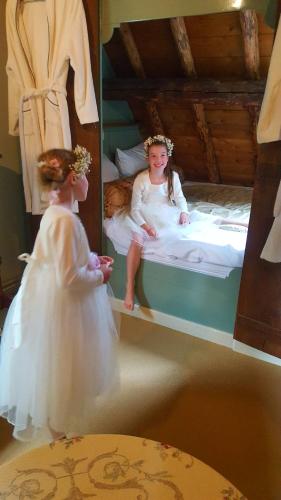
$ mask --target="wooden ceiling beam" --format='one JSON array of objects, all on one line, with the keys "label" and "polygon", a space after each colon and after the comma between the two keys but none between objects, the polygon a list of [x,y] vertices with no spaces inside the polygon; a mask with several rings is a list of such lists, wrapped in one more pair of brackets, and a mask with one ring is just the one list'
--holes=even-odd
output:
[{"label": "wooden ceiling beam", "polygon": [[150,122],[151,124],[153,135],[162,134],[160,135],[165,135],[164,128],[160,117],[157,108],[156,103],[153,101],[149,101],[147,102],[146,103],[146,109],[148,113]]},{"label": "wooden ceiling beam", "polygon": [[115,90],[127,92],[128,91],[137,93],[144,90],[155,91],[177,91],[185,93],[197,92],[204,93],[234,93],[259,94],[263,95],[265,90],[265,80],[219,80],[204,78],[189,80],[185,78],[152,79],[128,78],[116,78],[114,79],[103,79],[103,89],[106,91],[111,90]]},{"label": "wooden ceiling beam", "polygon": [[177,48],[183,70],[186,76],[195,78],[197,75],[194,63],[193,57],[187,32],[185,24],[183,17],[176,17],[170,19],[170,25],[171,29]]},{"label": "wooden ceiling beam", "polygon": [[138,79],[114,79],[103,81],[103,98],[109,100],[127,100],[131,99],[146,100],[152,100],[163,103],[176,103],[179,105],[186,103],[205,103],[226,106],[231,106],[260,105],[264,95],[265,84],[265,80],[253,81],[221,81],[209,79],[196,80],[178,79],[146,79],[142,80]]},{"label": "wooden ceiling beam", "polygon": [[131,64],[134,70],[137,77],[141,78],[145,78],[145,73],[139,52],[136,45],[131,29],[128,23],[120,23],[120,34]]},{"label": "wooden ceiling beam", "polygon": [[174,104],[180,106],[188,105],[191,103],[200,103],[225,107],[239,106],[242,107],[246,105],[260,105],[262,101],[262,94],[228,93],[205,93],[195,92],[191,93],[175,92],[162,92],[146,90],[141,92],[142,91],[127,90],[126,92],[118,90],[104,90],[103,97],[106,100],[122,100],[127,101],[131,99],[136,99],[144,102],[148,100],[153,100],[158,104]]},{"label": "wooden ceiling beam", "polygon": [[244,9],[240,11],[240,22],[243,36],[244,46],[245,65],[248,76],[252,79],[260,79],[260,55],[259,51],[258,28],[258,22],[255,10],[249,9]]},{"label": "wooden ceiling beam", "polygon": [[194,116],[196,127],[199,134],[200,138],[204,145],[206,154],[206,162],[208,173],[209,181],[213,183],[221,183],[219,168],[218,166],[213,144],[206,118],[203,104],[193,104],[192,109]]}]

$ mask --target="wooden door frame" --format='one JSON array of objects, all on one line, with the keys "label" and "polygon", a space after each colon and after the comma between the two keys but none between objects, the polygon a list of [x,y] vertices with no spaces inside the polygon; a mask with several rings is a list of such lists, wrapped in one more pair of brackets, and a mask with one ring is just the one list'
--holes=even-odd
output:
[{"label": "wooden door frame", "polygon": [[[102,206],[101,156],[101,122],[80,125],[75,109],[73,86],[74,75],[72,70],[70,69],[67,85],[70,126],[73,148],[77,144],[84,146],[91,154],[93,160],[90,172],[88,177],[89,185],[87,200],[79,205],[79,215],[85,227],[89,240],[90,248],[101,254],[102,247],[102,219],[103,215]],[[101,61],[100,60],[100,0],[83,0],[87,23],[92,71],[99,114],[101,117],[101,99],[100,76]]]},{"label": "wooden door frame", "polygon": [[[275,200],[281,177],[281,141],[259,145],[258,150],[258,160],[247,240],[239,293],[234,334],[234,339],[267,353],[281,358],[281,263],[272,263],[261,259],[260,255],[274,220],[273,211]],[[276,26],[277,30],[281,9],[281,0],[278,0],[277,5]]]}]

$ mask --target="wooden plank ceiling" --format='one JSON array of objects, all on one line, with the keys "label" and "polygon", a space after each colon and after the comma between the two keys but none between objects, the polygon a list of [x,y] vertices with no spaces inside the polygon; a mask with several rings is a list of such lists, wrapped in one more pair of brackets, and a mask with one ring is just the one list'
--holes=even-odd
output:
[{"label": "wooden plank ceiling", "polygon": [[257,156],[256,128],[273,44],[273,30],[265,24],[263,18],[252,9],[238,12],[138,22],[125,23],[115,30],[113,38],[104,46],[116,75],[115,80],[105,80],[103,87],[104,99],[126,100],[130,105],[143,137],[158,133],[165,134],[175,142],[175,163],[182,168],[186,179],[200,181],[251,186],[254,181]]}]

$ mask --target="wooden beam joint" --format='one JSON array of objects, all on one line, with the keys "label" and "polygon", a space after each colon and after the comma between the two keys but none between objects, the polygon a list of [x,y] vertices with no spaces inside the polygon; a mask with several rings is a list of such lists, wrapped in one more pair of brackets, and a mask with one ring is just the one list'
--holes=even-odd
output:
[{"label": "wooden beam joint", "polygon": [[146,109],[148,113],[150,121],[152,127],[153,135],[158,135],[156,134],[165,135],[163,125],[157,109],[156,103],[153,101],[149,101],[147,102],[146,103]]},{"label": "wooden beam joint", "polygon": [[197,130],[202,141],[203,142],[206,154],[206,161],[208,172],[209,181],[213,183],[219,183],[221,182],[219,170],[212,140],[206,118],[205,113],[204,106],[201,104],[193,104],[192,108],[195,120]]}]

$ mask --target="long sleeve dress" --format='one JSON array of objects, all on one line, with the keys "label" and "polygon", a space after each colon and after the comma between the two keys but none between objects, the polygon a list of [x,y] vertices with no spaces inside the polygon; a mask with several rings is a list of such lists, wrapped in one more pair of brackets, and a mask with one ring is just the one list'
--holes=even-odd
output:
[{"label": "long sleeve dress", "polygon": [[[134,182],[130,214],[123,210],[118,212],[110,219],[105,219],[104,226],[106,234],[112,241],[116,250],[122,253],[127,253],[131,243],[132,239],[142,244],[142,256],[160,260],[167,259],[171,262],[177,259],[192,263],[205,262],[234,267],[241,267],[243,262],[246,234],[221,230],[220,226],[222,219],[221,215],[214,215],[207,213],[201,213],[195,209],[189,212],[190,224],[179,224],[180,212],[188,212],[187,202],[183,194],[178,174],[173,171],[173,193],[172,200],[168,200],[168,181],[156,186],[150,182],[149,171],[145,170],[138,175]],[[145,222],[155,229],[156,237],[148,237],[146,232],[141,226]]]},{"label": "long sleeve dress", "polygon": [[33,252],[27,259],[27,263],[19,290],[10,307],[2,335],[0,359],[0,414],[9,420],[14,426],[14,436],[19,439],[26,440],[33,438],[38,430],[44,430],[49,426],[56,431],[67,433],[78,433],[88,429],[93,416],[93,410],[96,397],[102,394],[113,386],[118,378],[116,355],[116,329],[106,286],[103,282],[102,271],[88,269],[90,251],[85,231],[77,216],[64,207],[53,205],[48,208],[43,216]]},{"label": "long sleeve dress", "polygon": [[[185,227],[179,224],[180,212],[187,212],[187,203],[182,191],[181,184],[177,173],[173,171],[173,193],[172,200],[168,200],[168,181],[161,184],[152,184],[149,175],[149,170],[145,170],[138,175],[134,181],[130,214],[122,212],[117,214],[110,220],[106,222],[106,234],[113,240],[120,241],[125,248],[128,248],[132,239],[138,239],[138,235],[143,240],[145,253],[154,253],[165,255],[165,244],[171,240],[173,241],[181,238],[185,231]],[[156,232],[156,238],[148,237],[146,231],[140,226],[145,223],[149,224]]]}]

